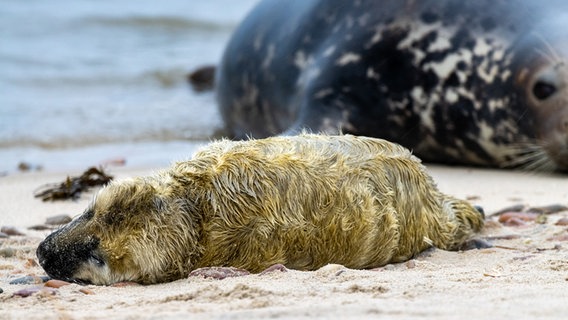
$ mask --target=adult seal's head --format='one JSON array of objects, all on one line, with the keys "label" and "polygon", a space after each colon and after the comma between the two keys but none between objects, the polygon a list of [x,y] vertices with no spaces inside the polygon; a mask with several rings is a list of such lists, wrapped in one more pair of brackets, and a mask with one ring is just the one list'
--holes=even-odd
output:
[{"label": "adult seal's head", "polygon": [[117,181],[101,190],[83,214],[66,226],[50,235],[38,246],[37,253],[40,264],[51,277],[81,283],[106,284],[122,281],[152,283],[175,280],[185,277],[194,269],[202,267],[238,267],[257,273],[276,263],[302,270],[313,270],[330,263],[339,263],[351,268],[373,268],[389,263],[407,260],[431,246],[449,250],[457,249],[483,226],[483,215],[468,203],[440,193],[420,162],[406,149],[383,140],[362,137],[302,135],[293,137],[280,137],[242,142],[220,141],[207,146],[192,158],[154,176]]},{"label": "adult seal's head", "polygon": [[517,167],[533,170],[568,170],[568,70],[566,66],[568,31],[568,2],[557,0],[482,0],[472,1],[450,0],[363,0],[353,1],[331,0],[263,0],[249,15],[235,32],[227,47],[217,74],[217,94],[221,112],[230,133],[234,138],[259,137],[280,134],[293,134],[305,128],[331,133],[342,132],[383,138],[403,144],[426,161],[500,167]]},{"label": "adult seal's head", "polygon": [[[518,54],[515,63],[517,72],[515,80],[521,91],[520,95],[533,115],[535,132],[537,140],[536,146],[527,146],[527,157],[536,159],[532,164],[536,166],[540,164],[557,167],[564,170],[568,170],[568,60],[568,13],[563,13],[555,16],[548,20],[536,25],[533,32],[527,34],[516,44],[515,49],[524,54]],[[548,157],[554,163],[548,163]]]}]

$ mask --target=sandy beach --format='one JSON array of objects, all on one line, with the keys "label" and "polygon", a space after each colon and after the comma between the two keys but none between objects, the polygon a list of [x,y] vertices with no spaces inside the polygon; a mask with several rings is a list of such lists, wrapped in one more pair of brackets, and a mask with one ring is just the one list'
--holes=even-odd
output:
[{"label": "sandy beach", "polygon": [[[82,172],[39,172],[11,174],[0,178],[0,226],[13,226],[24,234],[0,239],[0,319],[184,319],[190,317],[202,319],[240,319],[263,318],[292,319],[310,318],[460,319],[564,319],[568,313],[568,227],[564,224],[568,211],[544,214],[532,219],[505,224],[494,213],[502,208],[517,205],[540,207],[555,204],[568,205],[568,178],[564,175],[531,174],[511,171],[427,166],[442,191],[469,200],[474,204],[483,206],[488,217],[485,230],[479,237],[493,244],[493,248],[455,252],[432,249],[409,261],[372,270],[352,270],[339,265],[329,265],[311,272],[289,270],[217,280],[192,277],[169,283],[147,286],[131,285],[118,287],[67,285],[56,289],[44,287],[41,283],[9,284],[14,280],[30,275],[38,277],[45,275],[35,258],[35,247],[50,231],[29,230],[31,226],[44,224],[48,217],[64,214],[72,216],[82,213],[93,193],[84,194],[79,200],[46,203],[32,197],[33,191],[42,184],[62,181],[68,175],[77,175]],[[123,168],[111,168],[111,173],[118,178],[151,173],[159,168]],[[26,297],[21,296],[22,290],[38,291]]]},{"label": "sandy beach", "polygon": [[[62,215],[73,217],[83,212],[96,190],[89,191],[74,201],[43,202],[32,195],[43,184],[63,182],[67,176],[79,176],[88,164],[124,159],[127,165],[110,167],[109,171],[116,179],[150,174],[172,159],[188,156],[199,145],[215,135],[223,126],[213,93],[195,93],[188,88],[186,76],[193,69],[219,61],[231,33],[256,0],[168,1],[167,5],[154,1],[106,1],[86,2],[68,0],[55,2],[11,0],[3,2],[0,17],[2,33],[0,85],[3,89],[0,98],[0,231],[0,319],[267,319],[568,319],[568,210],[546,210],[551,205],[568,206],[568,175],[526,173],[514,171],[428,165],[428,169],[442,191],[483,207],[487,217],[485,230],[477,237],[490,244],[490,248],[451,252],[433,248],[406,262],[369,270],[355,270],[332,264],[311,272],[291,270],[249,275],[219,280],[189,277],[173,282],[147,286],[132,284],[101,286],[69,284],[57,288],[46,286],[45,273],[38,263],[35,253],[37,244],[58,226],[47,226],[47,219]],[[18,162],[31,164],[31,172],[18,172]],[[504,214],[494,214],[513,205]]]}]

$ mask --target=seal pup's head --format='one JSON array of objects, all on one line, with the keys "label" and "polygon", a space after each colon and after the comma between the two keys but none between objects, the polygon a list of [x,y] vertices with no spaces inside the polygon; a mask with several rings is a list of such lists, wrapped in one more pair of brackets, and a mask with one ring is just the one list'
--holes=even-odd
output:
[{"label": "seal pup's head", "polygon": [[142,283],[152,283],[168,281],[181,278],[191,265],[197,248],[198,228],[194,223],[190,213],[191,203],[174,196],[171,186],[152,178],[139,178],[115,182],[100,190],[84,213],[62,228],[49,235],[38,247],[37,254],[40,264],[50,277],[78,283],[97,284],[105,285],[123,281],[132,281]]}]

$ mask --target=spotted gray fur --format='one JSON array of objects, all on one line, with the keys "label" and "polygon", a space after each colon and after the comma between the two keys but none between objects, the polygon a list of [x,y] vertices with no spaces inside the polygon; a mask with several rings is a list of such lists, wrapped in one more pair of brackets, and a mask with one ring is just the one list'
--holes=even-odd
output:
[{"label": "spotted gray fur", "polygon": [[241,138],[296,133],[303,129],[333,133],[340,132],[379,137],[403,144],[425,160],[444,163],[505,167],[519,167],[534,170],[568,170],[568,66],[564,64],[568,53],[568,2],[555,0],[545,2],[534,0],[375,0],[342,1],[338,0],[263,0],[250,14],[236,31],[228,45],[218,72],[217,93],[221,112],[231,136]]}]

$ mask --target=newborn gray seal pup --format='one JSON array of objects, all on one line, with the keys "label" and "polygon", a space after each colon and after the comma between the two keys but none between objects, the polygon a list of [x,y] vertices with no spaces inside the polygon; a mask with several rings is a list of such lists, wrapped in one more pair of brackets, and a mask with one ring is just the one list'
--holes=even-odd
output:
[{"label": "newborn gray seal pup", "polygon": [[304,134],[299,136],[279,137],[246,141],[218,141],[206,146],[189,160],[177,163],[156,175],[115,181],[100,190],[84,213],[62,228],[48,236],[37,248],[38,261],[50,277],[79,283],[108,284],[124,281],[133,281],[146,284],[170,281],[186,277],[192,270],[203,267],[234,267],[259,272],[278,263],[297,270],[314,270],[332,262],[357,269],[378,267],[389,263],[404,261],[432,246],[447,250],[456,250],[476,232],[480,231],[484,223],[483,215],[468,203],[441,193],[418,159],[403,147],[380,139],[350,136],[329,136]]}]

